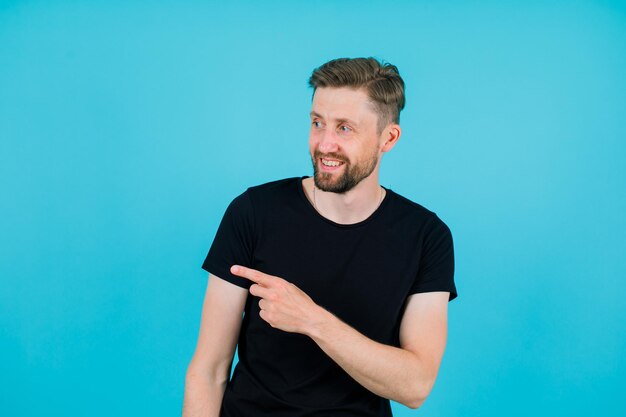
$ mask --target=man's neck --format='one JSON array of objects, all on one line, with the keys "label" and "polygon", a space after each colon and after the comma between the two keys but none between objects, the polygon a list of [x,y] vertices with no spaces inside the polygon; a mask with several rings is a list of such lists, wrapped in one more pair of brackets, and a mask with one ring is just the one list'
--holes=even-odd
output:
[{"label": "man's neck", "polygon": [[352,224],[357,223],[366,219],[376,210],[384,198],[386,191],[379,185],[377,172],[373,172],[369,177],[363,180],[352,189],[345,193],[341,193],[325,192],[314,186],[314,181],[312,177],[303,180],[303,184],[305,193],[315,208],[323,217],[340,224]]}]

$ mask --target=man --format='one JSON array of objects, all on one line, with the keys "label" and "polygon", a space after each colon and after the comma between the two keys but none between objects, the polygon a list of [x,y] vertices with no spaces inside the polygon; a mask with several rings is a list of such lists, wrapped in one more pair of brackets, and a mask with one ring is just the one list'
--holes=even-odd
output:
[{"label": "man", "polygon": [[[309,81],[313,91],[309,144],[314,170],[314,177],[290,178],[250,188],[230,203],[202,267],[210,272],[197,348],[187,371],[183,417],[206,416],[280,417],[329,416],[392,416],[389,399],[415,409],[423,403],[433,387],[447,340],[447,302],[455,297],[453,244],[450,230],[436,214],[378,184],[381,155],[391,150],[400,138],[399,114],[404,106],[404,83],[395,66],[369,58],[331,60],[314,71]],[[229,374],[237,342],[239,361],[229,381]]]}]

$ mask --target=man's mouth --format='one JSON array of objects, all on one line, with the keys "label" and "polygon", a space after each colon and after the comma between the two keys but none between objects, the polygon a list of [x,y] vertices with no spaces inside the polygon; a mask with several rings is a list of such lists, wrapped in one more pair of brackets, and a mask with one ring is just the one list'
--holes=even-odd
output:
[{"label": "man's mouth", "polygon": [[321,163],[325,166],[328,167],[337,167],[344,164],[344,162],[336,160],[324,158],[320,158]]}]

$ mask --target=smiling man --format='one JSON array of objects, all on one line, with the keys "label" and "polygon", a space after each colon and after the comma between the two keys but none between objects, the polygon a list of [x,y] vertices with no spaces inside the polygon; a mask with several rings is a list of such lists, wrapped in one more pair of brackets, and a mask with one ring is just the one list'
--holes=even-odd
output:
[{"label": "smiling man", "polygon": [[[382,155],[392,149],[400,138],[399,115],[404,106],[404,83],[396,67],[371,58],[335,59],[314,70],[308,82],[313,89],[309,143],[314,177],[294,177],[249,188],[229,205],[202,268],[210,272],[197,347],[187,371],[183,416],[239,417],[392,416],[389,399],[415,409],[423,403],[432,390],[444,352],[447,335],[447,303],[455,297],[453,240],[449,228],[435,213],[378,184]],[[230,371],[236,345],[239,360],[230,379]]]}]

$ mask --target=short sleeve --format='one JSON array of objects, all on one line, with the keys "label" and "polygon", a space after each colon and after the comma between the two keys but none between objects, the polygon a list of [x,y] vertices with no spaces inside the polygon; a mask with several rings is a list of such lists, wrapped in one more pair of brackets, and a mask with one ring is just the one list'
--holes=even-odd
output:
[{"label": "short sleeve", "polygon": [[231,274],[230,267],[235,264],[248,267],[252,266],[254,246],[254,220],[252,204],[248,190],[231,201],[223,217],[213,242],[201,268],[212,274],[242,288],[250,289],[252,282],[244,278]]},{"label": "short sleeve", "polygon": [[435,215],[432,220],[428,223],[422,247],[422,252],[420,258],[418,272],[416,279],[408,294],[441,291],[450,292],[449,302],[458,296],[454,281],[454,251],[452,235],[450,230],[446,224]]}]

